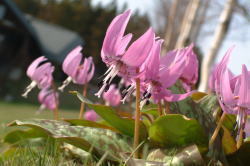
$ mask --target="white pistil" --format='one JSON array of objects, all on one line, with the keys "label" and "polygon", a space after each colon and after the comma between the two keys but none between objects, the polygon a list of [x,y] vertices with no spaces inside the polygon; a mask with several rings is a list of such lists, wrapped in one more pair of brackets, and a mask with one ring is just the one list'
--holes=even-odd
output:
[{"label": "white pistil", "polygon": [[101,97],[101,95],[105,89],[108,84],[112,84],[111,83],[114,78],[118,73],[119,71],[119,67],[120,69],[119,65],[111,65],[105,73],[104,75],[106,75],[103,81],[103,84],[101,88],[95,95],[96,96],[99,98]]},{"label": "white pistil", "polygon": [[36,112],[36,115],[38,115],[46,109],[46,107],[43,103],[42,106],[41,104],[39,108]]},{"label": "white pistil", "polygon": [[101,88],[96,94],[95,92],[95,97],[96,95],[99,99],[101,96],[101,95],[105,89],[107,85],[108,84],[104,83]]},{"label": "white pistil", "polygon": [[25,92],[21,95],[25,98],[27,98],[27,96],[31,90],[35,87],[36,87],[37,83],[34,81],[32,81],[31,84],[30,84],[26,87]]},{"label": "white pistil", "polygon": [[[124,97],[121,101],[124,104],[127,99],[127,98],[131,96],[132,93],[135,91],[135,85],[134,84],[131,84],[131,86],[129,87],[129,89],[127,89],[125,93],[127,94]],[[127,92],[127,93],[126,93]]]},{"label": "white pistil", "polygon": [[148,99],[146,98],[144,99],[140,102],[140,108],[142,111],[142,109],[146,103]]},{"label": "white pistil", "polygon": [[69,85],[69,84],[72,80],[72,78],[71,77],[67,77],[67,79],[63,81],[63,84],[57,89],[62,92],[63,92],[64,88]]}]

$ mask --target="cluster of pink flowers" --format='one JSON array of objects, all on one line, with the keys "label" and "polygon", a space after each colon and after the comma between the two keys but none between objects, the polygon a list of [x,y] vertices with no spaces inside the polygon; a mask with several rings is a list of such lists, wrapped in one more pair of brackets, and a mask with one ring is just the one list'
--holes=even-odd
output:
[{"label": "cluster of pink flowers", "polygon": [[227,51],[227,52],[219,64],[216,65],[210,78],[210,86],[211,90],[215,92],[217,94],[220,105],[222,109],[225,113],[233,114],[237,114],[237,127],[240,129],[244,129],[247,119],[247,115],[249,115],[250,113],[250,74],[244,64],[242,66],[242,72],[240,75],[234,76],[230,70],[227,67],[231,53],[233,49],[233,47]]},{"label": "cluster of pink flowers", "polygon": [[[59,94],[56,89],[53,82],[53,78],[52,74],[54,70],[54,68],[50,62],[44,57],[42,56],[33,61],[31,65],[28,67],[27,74],[33,82],[26,88],[26,92],[22,95],[27,98],[28,93],[37,85],[39,89],[42,89],[38,95],[38,100],[41,104],[40,110],[46,108],[50,110],[55,110],[58,106],[58,102]],[[57,89],[62,90],[72,81],[77,84],[83,85],[89,82],[93,78],[95,68],[92,59],[92,57],[84,58],[81,52],[82,48],[81,46],[78,46],[68,54],[63,63],[63,71],[69,76],[64,82],[62,86]]]},{"label": "cluster of pink flowers", "polygon": [[[128,46],[132,38],[132,34],[131,33],[124,35],[131,13],[132,12],[129,10],[117,16],[116,16],[108,27],[101,52],[101,56],[104,63],[109,67],[105,74],[102,86],[96,94],[99,98],[105,90],[109,87],[116,75],[120,76],[130,84],[124,92],[125,96],[122,100],[124,102],[135,90],[135,80],[140,79],[142,99],[142,106],[150,97],[157,103],[163,100],[168,101],[178,101],[184,99],[194,92],[190,88],[197,82],[198,76],[198,60],[193,50],[193,44],[186,48],[179,49],[168,52],[166,55],[161,56],[161,46],[164,41],[158,37],[156,37],[152,28],[150,28],[140,37]],[[179,79],[187,91],[185,94],[173,94],[169,88],[175,84]],[[107,96],[106,92],[103,96]]]},{"label": "cluster of pink flowers", "polygon": [[42,56],[33,61],[27,70],[27,75],[29,76],[32,81],[31,83],[26,89],[22,96],[27,97],[28,93],[35,87],[38,86],[38,88],[42,90],[39,92],[38,99],[41,104],[40,110],[47,108],[51,110],[52,110],[56,109],[58,101],[58,93],[51,89],[53,82],[53,76],[54,66],[43,56]]}]

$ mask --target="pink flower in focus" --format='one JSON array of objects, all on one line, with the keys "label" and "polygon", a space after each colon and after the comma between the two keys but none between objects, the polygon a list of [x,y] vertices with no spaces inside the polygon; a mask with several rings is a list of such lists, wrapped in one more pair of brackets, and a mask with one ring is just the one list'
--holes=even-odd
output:
[{"label": "pink flower in focus", "polygon": [[119,89],[115,88],[115,85],[113,84],[111,84],[108,90],[108,91],[103,93],[103,99],[106,101],[107,105],[114,106],[118,106],[121,102],[121,95],[119,91]]},{"label": "pink flower in focus", "polygon": [[63,63],[63,70],[68,76],[68,78],[64,81],[62,86],[58,88],[59,90],[63,91],[64,88],[72,81],[77,84],[83,85],[84,84],[88,83],[92,78],[94,74],[95,67],[93,62],[92,57],[84,58],[81,52],[82,48],[81,46],[78,46],[69,53],[65,59]]},{"label": "pink flower in focus", "polygon": [[58,104],[58,102],[59,94],[53,90],[49,89],[43,89],[39,92],[38,97],[38,99],[41,104],[40,109],[38,110],[42,110],[46,108],[50,110],[55,110],[57,108]]},{"label": "pink flower in focus", "polygon": [[89,110],[85,112],[84,117],[86,120],[93,121],[97,121],[97,120],[99,117],[94,110]]},{"label": "pink flower in focus", "polygon": [[25,91],[22,95],[23,97],[27,97],[28,93],[36,86],[38,86],[38,88],[48,88],[51,86],[53,79],[52,72],[53,74],[54,68],[50,62],[45,62],[48,60],[43,55],[32,62],[30,66],[28,68],[26,73],[31,80],[32,80],[31,84],[27,87],[26,87]]},{"label": "pink flower in focus", "polygon": [[129,20],[131,14],[130,10],[129,10],[115,17],[109,26],[106,33],[103,44],[101,54],[102,59],[106,64],[109,68],[105,74],[106,75],[103,81],[103,84],[99,91],[96,94],[99,98],[105,89],[111,82],[116,75],[122,76],[124,79],[129,80],[137,76],[138,74],[138,70],[148,56],[150,52],[154,42],[155,35],[152,29],[153,28],[149,28],[141,37],[131,44],[127,51],[125,51],[132,37],[132,34],[128,34],[124,36],[125,30]]}]

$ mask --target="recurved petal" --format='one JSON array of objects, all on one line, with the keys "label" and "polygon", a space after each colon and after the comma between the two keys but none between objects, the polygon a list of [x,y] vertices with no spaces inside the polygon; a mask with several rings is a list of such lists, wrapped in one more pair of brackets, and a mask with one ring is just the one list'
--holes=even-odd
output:
[{"label": "recurved petal", "polygon": [[169,91],[169,94],[168,92],[164,98],[166,101],[173,102],[179,101],[183,100],[192,94],[193,93],[197,91],[191,91],[184,94],[174,94],[170,92],[172,91]]},{"label": "recurved petal", "polygon": [[125,35],[120,42],[116,43],[117,44],[116,48],[117,46],[117,50],[116,55],[123,55],[124,54],[127,47],[132,38],[133,35],[131,33],[126,35]]},{"label": "recurved petal", "polygon": [[162,69],[160,72],[160,81],[163,87],[168,88],[174,84],[178,79],[181,75],[183,71],[184,68],[183,67],[185,64],[185,59],[183,59],[179,61],[172,65],[170,66],[172,67]]},{"label": "recurved petal", "polygon": [[160,40],[156,41],[151,51],[151,53],[147,59],[146,60],[144,64],[145,66],[145,76],[147,80],[150,79],[154,79],[158,77],[159,75],[160,59],[161,46],[163,42],[163,40]]},{"label": "recurved petal", "polygon": [[103,43],[101,56],[103,61],[105,62],[109,60],[110,56],[117,56],[117,54],[123,52],[123,51],[121,50],[126,48],[126,46],[122,46],[119,44],[128,44],[129,41],[132,36],[130,35],[128,35],[124,40],[123,36],[130,17],[131,16],[131,12],[132,11],[128,10],[127,11],[115,17],[112,21],[107,30]]},{"label": "recurved petal", "polygon": [[238,104],[240,107],[249,108],[250,108],[250,78],[249,74],[245,65],[242,65],[242,66],[241,83],[239,91],[239,95],[238,95],[239,97]]},{"label": "recurved petal", "polygon": [[[234,46],[232,46],[232,47],[228,49],[225,55],[218,65],[216,66],[215,73],[216,84],[218,84],[214,87],[219,87],[220,85],[220,79],[222,74],[227,66],[231,53],[234,48]],[[219,91],[219,89],[214,89],[217,91]]]},{"label": "recurved petal", "polygon": [[131,44],[131,45],[123,56],[121,60],[126,64],[129,66],[136,67],[138,67],[143,64],[143,63],[150,53],[152,47],[153,47],[155,36],[155,34],[152,28],[149,28],[141,37]]},{"label": "recurved petal", "polygon": [[220,87],[220,92],[222,99],[223,103],[227,105],[232,106],[236,104],[236,100],[234,98],[234,94],[231,88],[230,83],[230,77],[228,69],[227,68],[223,74],[222,74],[220,82],[221,82]]},{"label": "recurved petal", "polygon": [[70,52],[65,59],[62,66],[64,72],[70,76],[73,76],[75,73],[78,67],[81,62],[81,60],[83,57],[83,55],[81,53],[82,47],[80,46],[78,46]]},{"label": "recurved petal", "polygon": [[47,60],[48,59],[43,56],[40,57],[33,61],[29,67],[28,68],[26,74],[30,77],[32,77],[37,68],[40,63]]}]

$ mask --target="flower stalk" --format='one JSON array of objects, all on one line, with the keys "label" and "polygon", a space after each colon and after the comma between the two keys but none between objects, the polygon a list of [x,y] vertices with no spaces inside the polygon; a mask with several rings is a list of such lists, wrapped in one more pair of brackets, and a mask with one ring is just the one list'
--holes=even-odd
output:
[{"label": "flower stalk", "polygon": [[162,116],[163,115],[163,111],[161,101],[159,101],[158,104],[158,110],[159,116]]},{"label": "flower stalk", "polygon": [[217,136],[222,125],[224,121],[226,116],[226,112],[223,112],[223,113],[220,119],[214,132],[211,138],[210,137],[209,146],[212,146]]},{"label": "flower stalk", "polygon": [[[79,119],[82,119],[83,117],[83,115],[85,111],[85,103],[83,102],[81,102],[80,112],[79,115]],[[87,91],[87,84],[84,84],[83,89],[83,96],[86,97]]]},{"label": "flower stalk", "polygon": [[55,100],[55,107],[53,111],[54,115],[54,120],[59,120],[59,113],[58,104],[59,106],[58,98],[56,93],[57,89],[55,84],[53,80],[52,82],[52,86],[54,93],[53,93]]},{"label": "flower stalk", "polygon": [[134,141],[133,148],[136,150],[134,154],[134,158],[139,158],[139,150],[137,148],[139,144],[139,134],[140,130],[139,132],[140,122],[140,80],[138,77],[136,80],[136,105],[135,120],[134,138]]}]

